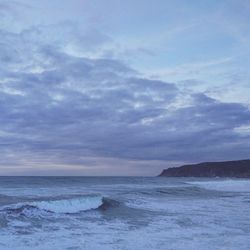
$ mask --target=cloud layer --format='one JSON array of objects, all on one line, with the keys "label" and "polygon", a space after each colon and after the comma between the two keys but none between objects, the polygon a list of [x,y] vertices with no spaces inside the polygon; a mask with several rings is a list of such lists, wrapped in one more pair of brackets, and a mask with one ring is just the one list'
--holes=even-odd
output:
[{"label": "cloud layer", "polygon": [[98,32],[82,31],[81,36],[70,23],[54,27],[38,26],[16,33],[0,29],[0,154],[0,173],[19,173],[28,166],[31,171],[39,171],[44,168],[48,172],[60,169],[70,173],[70,169],[77,169],[81,174],[81,167],[87,167],[86,173],[96,173],[95,168],[106,165],[100,173],[122,174],[129,173],[155,173],[161,167],[166,167],[169,162],[193,162],[211,160],[227,160],[249,157],[250,133],[239,128],[250,126],[250,109],[239,103],[224,103],[210,97],[204,93],[193,93],[179,87],[173,83],[147,78],[121,61],[114,59],[87,56],[89,51],[95,53],[113,39]]}]

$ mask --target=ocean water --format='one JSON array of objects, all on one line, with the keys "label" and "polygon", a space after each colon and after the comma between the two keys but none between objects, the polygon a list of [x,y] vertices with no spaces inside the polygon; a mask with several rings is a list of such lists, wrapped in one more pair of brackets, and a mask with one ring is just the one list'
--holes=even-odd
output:
[{"label": "ocean water", "polygon": [[250,250],[250,180],[236,179],[165,178],[115,177],[0,177],[0,250],[10,249],[33,250],[61,250],[65,249],[70,250],[84,249],[89,250],[177,250],[202,250],[228,250],[233,249]]}]

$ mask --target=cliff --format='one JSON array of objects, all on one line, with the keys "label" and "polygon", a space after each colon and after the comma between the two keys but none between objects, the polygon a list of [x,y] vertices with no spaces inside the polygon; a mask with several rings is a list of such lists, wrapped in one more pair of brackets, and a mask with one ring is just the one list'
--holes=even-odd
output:
[{"label": "cliff", "polygon": [[250,160],[241,160],[237,161],[214,162],[207,162],[196,164],[185,165],[180,167],[173,168],[169,168],[162,171],[162,173],[158,176],[167,177],[229,177],[246,178],[250,178]]}]

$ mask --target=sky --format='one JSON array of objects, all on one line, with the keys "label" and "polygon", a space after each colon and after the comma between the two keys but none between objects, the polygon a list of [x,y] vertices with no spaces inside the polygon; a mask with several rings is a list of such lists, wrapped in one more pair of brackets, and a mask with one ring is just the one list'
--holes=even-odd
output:
[{"label": "sky", "polygon": [[0,0],[0,175],[84,175],[153,176],[159,174],[162,169],[189,163],[244,159],[250,158],[250,0],[126,0],[42,0]]}]

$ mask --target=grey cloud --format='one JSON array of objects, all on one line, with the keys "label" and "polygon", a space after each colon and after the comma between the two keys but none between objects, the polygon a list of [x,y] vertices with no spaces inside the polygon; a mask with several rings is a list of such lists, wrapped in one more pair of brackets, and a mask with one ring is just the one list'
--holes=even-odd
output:
[{"label": "grey cloud", "polygon": [[[141,77],[136,71],[116,60],[104,59],[93,59],[69,55],[55,45],[40,41],[34,45],[35,40],[32,32],[26,33],[24,39],[22,34],[12,34],[3,32],[2,44],[9,45],[9,51],[4,47],[0,47],[1,62],[0,71],[1,75],[0,94],[0,151],[4,159],[1,164],[5,164],[9,161],[13,163],[13,155],[18,155],[20,164],[24,164],[20,159],[24,158],[27,162],[27,155],[37,161],[47,160],[56,163],[77,165],[86,164],[86,157],[101,157],[134,160],[191,161],[226,159],[238,157],[247,157],[250,144],[249,135],[239,135],[234,128],[250,124],[250,112],[248,108],[238,103],[222,103],[202,93],[194,94],[187,94],[192,101],[186,106],[178,106],[178,99],[184,93],[173,84]],[[25,69],[22,65],[28,65]],[[27,40],[27,44],[22,43]]]}]

